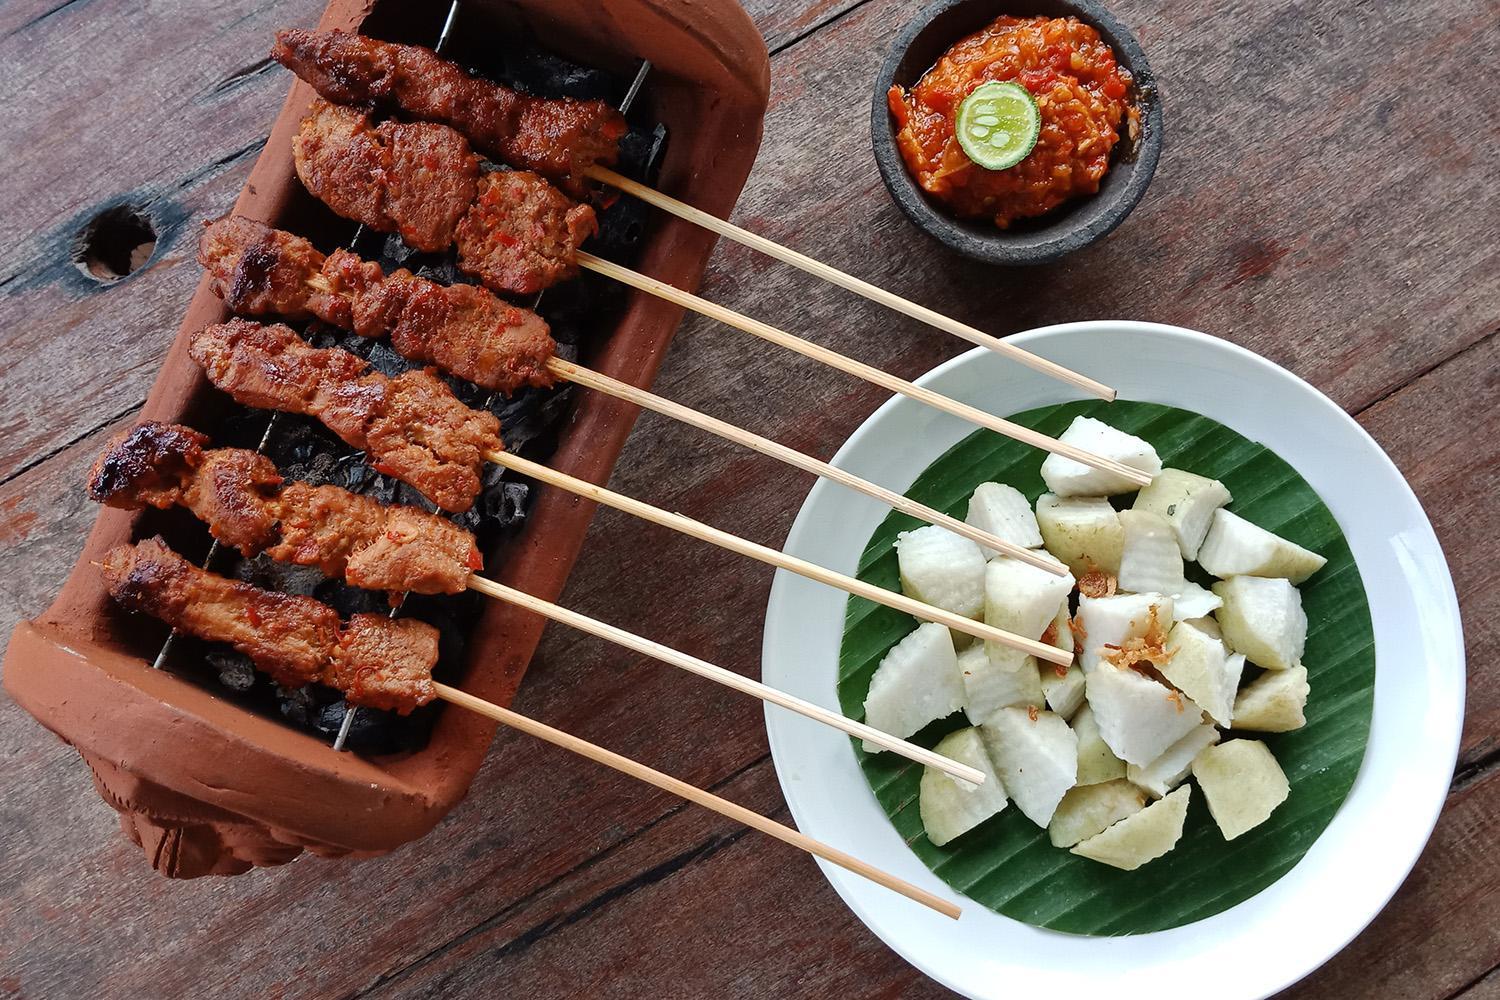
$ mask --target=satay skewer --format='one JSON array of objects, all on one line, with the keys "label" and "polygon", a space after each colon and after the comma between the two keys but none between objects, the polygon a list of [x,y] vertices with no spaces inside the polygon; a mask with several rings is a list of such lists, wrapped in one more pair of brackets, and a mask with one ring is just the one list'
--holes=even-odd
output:
[{"label": "satay skewer", "polygon": [[229,643],[285,688],[321,682],[343,692],[349,703],[405,711],[439,699],[578,754],[681,797],[847,869],[956,920],[960,914],[957,906],[789,827],[645,765],[431,678],[438,656],[438,630],[418,620],[359,613],[344,623],[334,608],[313,598],[269,591],[195,567],[156,538],[114,548],[99,566],[111,596],[126,609],[146,613],[203,640]]},{"label": "satay skewer", "polygon": [[1063,667],[1073,662],[1071,654],[1051,645],[990,626],[838,572],[675,513],[657,507],[566,474],[508,452],[497,451],[486,454],[486,459],[496,464],[647,521],[871,601],[937,623],[978,638],[996,642]]},{"label": "satay skewer", "polygon": [[584,169],[584,176],[608,185],[664,211],[928,325],[1007,357],[1050,377],[1060,380],[1107,401],[1116,399],[1116,391],[1103,383],[1018,347],[968,324],[947,316],[715,216],[596,163]]},{"label": "satay skewer", "polygon": [[841,371],[1017,441],[1072,460],[1092,468],[1120,476],[1143,487],[1152,481],[1149,474],[1114,460],[1102,457],[893,375],[678,288],[665,282],[580,250],[576,256],[580,267],[611,278]]},{"label": "satay skewer", "polygon": [[326,575],[360,587],[392,593],[455,594],[466,589],[521,608],[817,721],[916,762],[978,785],[986,779],[979,770],[709,662],[477,574],[482,562],[473,536],[460,526],[416,508],[385,504],[336,486],[284,482],[272,462],[257,453],[235,448],[211,449],[206,437],[186,426],[146,421],[115,439],[97,461],[89,479],[89,496],[96,501],[120,509],[181,505],[206,523],[215,537],[247,557],[261,553],[284,563],[316,567]]},{"label": "satay skewer", "polygon": [[[468,189],[456,189],[445,198],[432,189],[433,210],[418,213],[404,206],[413,192],[431,190],[431,168],[419,168],[393,152],[419,140],[398,138],[409,125],[374,125],[367,112],[319,101],[303,120],[303,130],[294,146],[295,165],[305,187],[337,213],[381,231],[396,232],[416,248],[435,252],[456,246],[458,266],[495,291],[526,293],[567,278],[581,267],[699,313],[845,373],[1013,439],[1125,479],[1144,488],[1150,481],[1150,475],[963,403],[656,279],[579,249],[597,225],[591,208],[571,201],[540,175],[523,171],[483,171],[463,134],[446,125],[421,125],[434,160],[455,176],[470,177]],[[390,144],[391,163],[360,178],[360,144]],[[392,186],[409,191],[402,200],[389,197]]]},{"label": "satay skewer", "polygon": [[751,449],[793,467],[839,484],[877,500],[898,511],[966,537],[980,545],[1058,576],[1066,574],[1066,568],[1032,551],[998,537],[831,464],[681,404],[554,356],[548,363],[548,369],[561,378],[637,405]]},{"label": "satay skewer", "polygon": [[959,919],[961,909],[952,903],[887,873],[851,855],[712,793],[651,768],[639,762],[445,685],[435,684],[441,698],[507,726],[575,753],[704,807],[857,874],[950,918]]},{"label": "satay skewer", "polygon": [[189,353],[216,386],[247,406],[294,411],[319,419],[352,446],[367,451],[376,469],[406,481],[448,511],[468,510],[479,490],[482,462],[492,462],[690,536],[901,611],[1063,666],[1071,662],[1071,655],[1045,643],[990,626],[817,565],[581,480],[501,450],[498,419],[491,413],[467,408],[438,378],[421,369],[390,378],[376,372],[355,355],[337,348],[314,349],[286,325],[265,325],[239,319],[201,329],[190,338]]}]

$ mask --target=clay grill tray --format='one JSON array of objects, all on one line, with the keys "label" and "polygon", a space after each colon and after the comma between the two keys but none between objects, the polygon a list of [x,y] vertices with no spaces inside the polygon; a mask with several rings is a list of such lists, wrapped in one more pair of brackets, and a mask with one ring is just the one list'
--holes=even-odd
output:
[{"label": "clay grill tray", "polygon": [[[218,686],[197,645],[173,652],[174,670],[152,669],[166,631],[157,623],[121,613],[106,594],[94,562],[113,546],[158,530],[190,557],[207,553],[207,535],[190,517],[103,509],[63,590],[48,611],[14,631],[4,663],[4,685],[15,700],[80,752],[127,833],[167,875],[229,874],[288,861],[305,849],[326,856],[379,854],[426,833],[465,793],[494,734],[493,722],[449,708],[433,713],[430,734],[420,749],[378,756],[339,752],[319,737],[238,701]],[[746,14],[732,0],[463,0],[461,43],[444,51],[461,62],[482,62],[472,47],[522,34],[566,58],[631,81],[644,60],[653,68],[632,117],[659,123],[671,137],[657,166],[657,187],[713,213],[727,216],[749,171],[759,140],[769,81],[768,53]],[[560,491],[543,489],[517,532],[486,553],[487,575],[548,600],[557,598],[581,546],[593,505]],[[303,191],[293,172],[290,145],[313,91],[297,81],[233,210],[333,245],[349,233]],[[514,696],[545,622],[497,601],[483,606],[458,663],[444,665],[450,679],[479,696],[505,705]],[[186,353],[187,334],[228,316],[221,303],[200,283],[141,415],[143,419],[183,421],[216,434],[239,410],[208,384]],[[583,348],[582,362],[613,377],[644,387],[653,380],[682,312],[652,297],[630,296],[607,329],[594,330]],[[636,409],[598,393],[574,392],[548,464],[586,480],[605,482],[636,416]],[[448,5],[333,0],[319,27],[361,30],[385,39],[432,45],[442,28]],[[638,269],[684,288],[696,288],[712,244],[711,235],[675,219],[652,215],[634,255]]]}]

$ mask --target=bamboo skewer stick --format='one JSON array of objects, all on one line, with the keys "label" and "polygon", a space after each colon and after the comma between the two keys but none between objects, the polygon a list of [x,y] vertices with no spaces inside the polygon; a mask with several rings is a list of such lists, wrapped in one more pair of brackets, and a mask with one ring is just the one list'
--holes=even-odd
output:
[{"label": "bamboo skewer stick", "polygon": [[1066,569],[1035,553],[844,470],[789,447],[665,398],[554,356],[548,363],[549,369],[560,378],[613,396],[716,435],[811,474],[831,480],[886,504],[896,510],[968,538],[978,544],[1057,575],[1065,573]]},{"label": "bamboo skewer stick", "polygon": [[[739,427],[553,355],[547,362],[548,369],[557,377],[619,398],[727,439],[807,472],[833,481],[885,503],[894,509],[932,524],[944,527],[985,547],[1056,575],[1062,575],[1066,570],[1033,552],[841,469]],[[326,294],[337,294],[337,289],[320,275],[306,279],[309,286]],[[1035,436],[1060,448],[1072,448],[1041,435]],[[988,420],[1017,426],[985,414]],[[1144,475],[1134,470],[1128,470],[1137,477]],[[1105,461],[1091,457],[1092,463]],[[1072,449],[1082,456],[1089,453]]]},{"label": "bamboo skewer stick", "polygon": [[938,623],[984,640],[997,642],[1049,662],[1064,666],[1071,664],[1073,655],[1048,644],[990,626],[868,583],[699,522],[683,515],[667,511],[566,474],[509,452],[488,452],[484,457],[488,461],[594,501],[720,547],[911,615]]},{"label": "bamboo skewer stick", "polygon": [[536,738],[577,754],[706,808],[855,873],[948,917],[958,919],[961,913],[957,906],[833,847],[721,797],[602,747],[441,683],[434,683],[437,694],[442,699]]},{"label": "bamboo skewer stick", "polygon": [[614,279],[849,374],[1018,441],[1067,458],[1092,468],[1120,476],[1143,487],[1152,481],[1148,474],[1119,462],[1101,457],[890,374],[675,287],[669,284],[580,250],[575,256],[581,267]]},{"label": "bamboo skewer stick", "polygon": [[545,617],[703,677],[730,688],[787,709],[893,752],[925,766],[936,768],[956,778],[978,785],[986,781],[983,772],[812,703],[773,688],[717,665],[478,575],[469,577],[469,589],[526,609]]},{"label": "bamboo skewer stick", "polygon": [[1115,390],[1095,380],[1050,361],[950,317],[946,316],[694,207],[602,166],[594,165],[583,171],[589,178],[602,182],[653,206],[804,271],[900,313],[972,343],[1008,357],[1041,373],[1068,383],[1107,401],[1116,399]]}]

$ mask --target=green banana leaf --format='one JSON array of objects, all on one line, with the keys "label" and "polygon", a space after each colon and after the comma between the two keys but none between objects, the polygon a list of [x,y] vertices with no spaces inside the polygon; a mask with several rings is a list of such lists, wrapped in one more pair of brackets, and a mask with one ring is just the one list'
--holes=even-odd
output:
[{"label": "green banana leaf", "polygon": [[[1208,418],[1168,406],[1135,402],[1078,402],[1027,411],[1010,419],[1055,437],[1079,414],[1095,417],[1154,444],[1165,465],[1219,479],[1231,490],[1233,512],[1327,557],[1328,564],[1300,588],[1309,623],[1305,657],[1311,691],[1305,728],[1287,734],[1245,734],[1266,742],[1289,778],[1290,796],[1262,826],[1226,843],[1195,787],[1183,837],[1172,852],[1130,873],[1058,850],[1014,805],[940,849],[923,832],[917,804],[921,768],[891,753],[867,754],[853,744],[869,785],[896,828],[924,863],[956,890],[992,910],[1029,924],[1079,934],[1125,936],[1184,925],[1230,908],[1273,883],[1300,860],[1330,821],[1352,786],[1365,752],[1372,713],[1375,653],[1368,603],[1351,551],[1334,517],[1305,480],[1271,451]],[[1033,500],[1046,489],[1040,476],[1041,452],[983,430],[963,440],[927,468],[906,495],[961,518],[974,487],[989,480],[1011,484]],[[918,624],[913,618],[859,598],[849,599],[837,687],[842,708],[851,718],[861,718],[871,676],[888,649]],[[895,512],[875,532],[861,560],[858,577],[888,589],[899,590],[894,536],[921,523]],[[928,747],[967,721],[959,714],[929,726],[913,740]]]}]

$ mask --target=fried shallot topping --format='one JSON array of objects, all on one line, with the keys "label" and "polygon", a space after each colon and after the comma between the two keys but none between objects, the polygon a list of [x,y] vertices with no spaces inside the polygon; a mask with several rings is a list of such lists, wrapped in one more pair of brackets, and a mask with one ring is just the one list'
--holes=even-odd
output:
[{"label": "fried shallot topping", "polygon": [[1101,658],[1115,667],[1136,669],[1151,676],[1155,676],[1154,669],[1169,662],[1174,654],[1165,648],[1167,633],[1160,622],[1157,605],[1152,605],[1149,609],[1148,625],[1144,635],[1127,639],[1121,644],[1104,644],[1105,651]]},{"label": "fried shallot topping", "polygon": [[1071,633],[1072,632],[1076,645],[1083,646],[1087,640],[1087,630],[1082,622],[1081,617],[1076,616],[1069,618],[1068,623]]},{"label": "fried shallot topping", "polygon": [[1092,567],[1078,579],[1078,589],[1081,594],[1090,598],[1096,599],[1114,596],[1117,591],[1117,577],[1096,567]]}]

